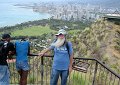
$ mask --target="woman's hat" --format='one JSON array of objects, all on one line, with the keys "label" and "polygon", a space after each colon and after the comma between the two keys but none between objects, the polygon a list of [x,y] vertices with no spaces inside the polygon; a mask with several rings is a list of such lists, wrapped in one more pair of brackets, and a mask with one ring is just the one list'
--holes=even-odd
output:
[{"label": "woman's hat", "polygon": [[67,33],[64,29],[60,29],[56,35],[55,33],[56,36],[61,34],[66,35]]}]

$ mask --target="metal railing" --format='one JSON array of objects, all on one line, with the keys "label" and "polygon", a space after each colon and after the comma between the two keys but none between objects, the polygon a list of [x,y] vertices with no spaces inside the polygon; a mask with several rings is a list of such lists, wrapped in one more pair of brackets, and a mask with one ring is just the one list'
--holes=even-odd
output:
[{"label": "metal railing", "polygon": [[[82,71],[74,70],[72,72],[69,76],[68,80],[67,85],[120,85],[120,75],[116,74],[115,72],[108,68],[108,66],[107,66],[98,60],[97,59],[85,58],[74,58],[75,63],[79,61],[81,62],[81,61],[89,64],[89,67],[87,67],[86,72]],[[49,56],[45,57],[30,57],[29,59],[29,63],[31,67],[30,71],[29,72],[28,79],[27,83],[31,85],[35,84],[36,85],[49,85],[50,79],[51,67],[53,58],[51,57],[53,56]],[[15,62],[11,62],[10,64],[9,62],[10,74],[10,80],[11,78],[10,83],[13,84],[18,84],[19,82],[19,76],[15,68]],[[58,85],[60,85],[60,81],[58,81]],[[84,68],[84,65],[83,66]]]}]

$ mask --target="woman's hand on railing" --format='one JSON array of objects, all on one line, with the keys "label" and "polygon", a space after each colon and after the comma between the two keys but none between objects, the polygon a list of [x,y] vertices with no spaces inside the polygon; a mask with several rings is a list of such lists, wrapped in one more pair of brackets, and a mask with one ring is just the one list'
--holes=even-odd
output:
[{"label": "woman's hand on railing", "polygon": [[42,57],[43,55],[44,57],[44,53],[40,52],[42,53],[38,53],[38,56]]}]

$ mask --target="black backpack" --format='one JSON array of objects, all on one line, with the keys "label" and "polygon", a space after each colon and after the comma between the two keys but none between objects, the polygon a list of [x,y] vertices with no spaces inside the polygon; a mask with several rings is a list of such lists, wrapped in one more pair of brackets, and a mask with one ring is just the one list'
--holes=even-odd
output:
[{"label": "black backpack", "polygon": [[0,56],[3,56],[4,55],[4,51],[7,47],[7,43],[3,41],[0,41]]},{"label": "black backpack", "polygon": [[69,56],[70,59],[69,47],[67,40],[65,43]]},{"label": "black backpack", "polygon": [[0,41],[0,56],[4,55],[3,54],[3,49],[4,45],[3,41]]}]

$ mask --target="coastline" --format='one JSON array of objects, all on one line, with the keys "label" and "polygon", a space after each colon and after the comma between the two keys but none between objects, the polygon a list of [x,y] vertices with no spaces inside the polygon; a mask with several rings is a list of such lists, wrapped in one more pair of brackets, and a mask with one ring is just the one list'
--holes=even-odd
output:
[{"label": "coastline", "polygon": [[28,7],[27,8],[27,4],[26,7],[23,7],[15,6],[15,2],[14,4],[12,3],[2,3],[4,4],[0,5],[0,11],[1,9],[0,18],[0,28],[11,26],[16,26],[14,25],[20,24],[26,22],[38,20],[46,19],[50,18],[50,14],[46,13],[40,13],[36,12],[32,9]]}]

